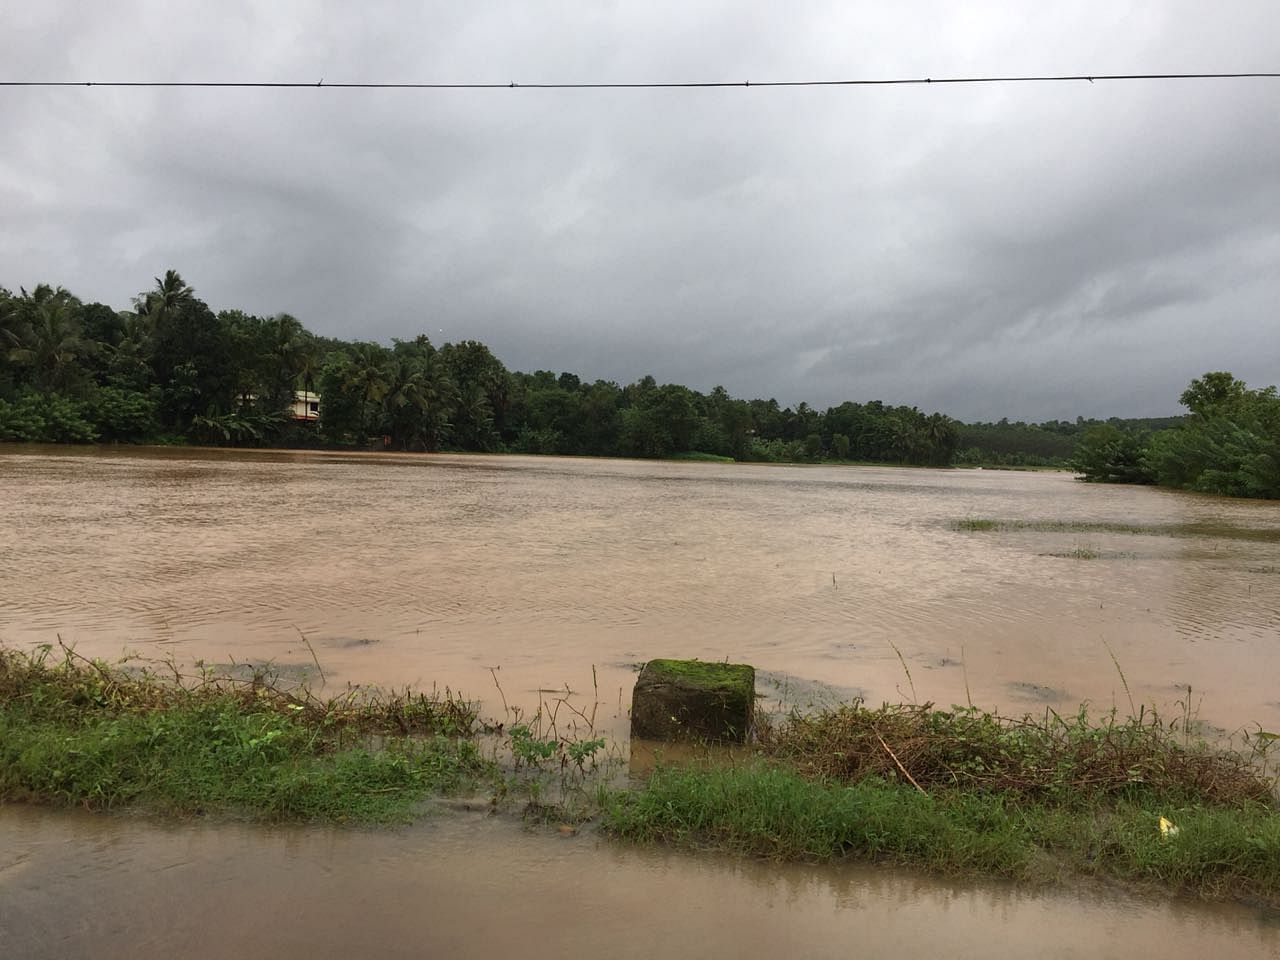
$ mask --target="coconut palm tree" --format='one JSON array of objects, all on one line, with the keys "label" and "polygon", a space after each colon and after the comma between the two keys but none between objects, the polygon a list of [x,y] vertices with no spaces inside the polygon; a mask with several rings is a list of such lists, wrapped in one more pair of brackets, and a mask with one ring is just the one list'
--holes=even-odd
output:
[{"label": "coconut palm tree", "polygon": [[493,435],[493,408],[481,385],[477,383],[470,383],[459,391],[457,406],[458,421],[464,444],[471,449],[486,450],[490,448]]},{"label": "coconut palm tree", "polygon": [[920,432],[913,418],[899,410],[892,413],[889,418],[889,427],[890,433],[889,444],[892,454],[902,463],[913,462],[918,452],[920,444]]},{"label": "coconut palm tree", "polygon": [[112,376],[130,383],[141,390],[150,380],[152,373],[150,365],[153,343],[148,317],[132,312],[122,312],[124,331],[119,344],[110,350],[109,369]]},{"label": "coconut palm tree", "polygon": [[92,344],[82,338],[79,317],[79,302],[65,289],[40,285],[28,296],[24,291],[26,322],[19,345],[10,349],[9,356],[15,361],[33,368],[35,382],[43,390],[57,390],[67,386],[78,372],[80,359],[91,352]]},{"label": "coconut palm tree", "polygon": [[186,284],[176,270],[169,269],[162,278],[155,278],[156,288],[140,295],[133,300],[138,314],[149,318],[153,329],[155,325],[187,303],[194,299],[195,289]]},{"label": "coconut palm tree", "polygon": [[943,465],[952,461],[959,436],[955,421],[942,413],[934,413],[925,420],[922,433],[928,449],[928,460],[935,465]]},{"label": "coconut palm tree", "polygon": [[384,398],[390,388],[390,382],[385,349],[374,343],[359,343],[352,352],[350,366],[343,382],[343,390],[354,392],[361,399],[360,422],[360,438],[367,437],[369,408]]},{"label": "coconut palm tree", "polygon": [[150,366],[165,341],[167,322],[195,299],[193,288],[185,283],[177,271],[170,269],[161,277],[155,278],[155,288],[140,294],[132,300],[136,311],[126,319],[124,336],[118,350],[117,364],[130,379],[139,382],[150,378]]},{"label": "coconut palm tree", "polygon": [[307,341],[297,359],[296,382],[300,383],[305,391],[314,393],[316,380],[320,373],[323,365],[321,357],[311,342]]},{"label": "coconut palm tree", "polygon": [[417,440],[430,450],[437,447],[444,429],[448,427],[447,406],[453,391],[452,384],[443,373],[441,365],[433,354],[423,356],[398,358],[393,368],[391,386],[385,402],[396,440],[405,446]]},{"label": "coconut palm tree", "polygon": [[23,332],[26,327],[20,309],[21,299],[13,296],[7,291],[0,287],[0,357],[6,355],[9,350],[19,347],[23,339]]},{"label": "coconut palm tree", "polygon": [[273,381],[270,385],[271,400],[279,404],[287,403],[292,400],[292,387],[298,375],[307,346],[306,332],[299,321],[291,315],[282,313],[267,323],[266,361]]}]

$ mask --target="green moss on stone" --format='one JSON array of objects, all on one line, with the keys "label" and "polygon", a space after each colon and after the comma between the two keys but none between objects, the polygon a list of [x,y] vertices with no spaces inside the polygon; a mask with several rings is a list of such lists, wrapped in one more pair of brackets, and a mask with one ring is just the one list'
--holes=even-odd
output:
[{"label": "green moss on stone", "polygon": [[648,662],[638,678],[633,696],[632,717],[632,736],[644,739],[745,740],[750,734],[754,705],[754,669],[751,665],[689,660],[656,659]]},{"label": "green moss on stone", "polygon": [[693,660],[655,659],[648,662],[644,669],[656,678],[679,682],[685,685],[711,690],[723,689],[739,691],[749,698],[753,696],[755,672],[751,665]]}]

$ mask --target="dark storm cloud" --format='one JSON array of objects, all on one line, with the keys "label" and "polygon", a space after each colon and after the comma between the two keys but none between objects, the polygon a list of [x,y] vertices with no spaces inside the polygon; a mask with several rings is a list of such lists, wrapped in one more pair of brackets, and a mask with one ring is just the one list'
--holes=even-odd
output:
[{"label": "dark storm cloud", "polygon": [[[643,376],[817,405],[878,397],[977,418],[1169,413],[1189,377],[1221,367],[1260,385],[1275,381],[1280,342],[1271,332],[1280,283],[1280,82],[1201,82],[1012,87],[598,92],[225,91],[68,89],[0,91],[5,147],[0,153],[0,284],[52,281],[119,306],[172,265],[216,308],[293,312],[315,331],[347,337],[482,339],[512,368],[567,370],[625,382]],[[1277,69],[1280,40],[1270,2],[1215,4],[913,4],[269,4],[45,3],[7,13],[0,58],[9,77],[392,80],[740,79],[1000,73]]]}]

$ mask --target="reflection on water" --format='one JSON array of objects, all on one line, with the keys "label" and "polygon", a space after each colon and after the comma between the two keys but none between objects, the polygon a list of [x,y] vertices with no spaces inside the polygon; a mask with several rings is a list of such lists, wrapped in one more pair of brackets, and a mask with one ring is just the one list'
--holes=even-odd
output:
[{"label": "reflection on water", "polygon": [[[298,633],[314,645],[331,683],[445,684],[498,705],[495,674],[508,701],[536,708],[539,689],[592,691],[594,663],[604,721],[623,734],[634,663],[659,655],[753,662],[790,703],[860,693],[873,702],[911,698],[964,703],[966,682],[975,702],[1012,711],[1128,703],[1104,641],[1114,650],[1135,698],[1173,714],[1190,683],[1203,718],[1229,729],[1249,723],[1280,729],[1279,545],[1276,541],[1097,533],[957,532],[947,525],[961,517],[1249,527],[1280,531],[1280,505],[1224,500],[1153,489],[1080,485],[1064,474],[736,465],[463,456],[353,455],[286,451],[0,448],[0,639],[10,643],[52,642],[59,633],[86,652],[113,657],[126,649],[187,662],[272,661],[300,672],[312,661]],[[1097,560],[1050,555],[1075,551],[1101,554]],[[889,642],[897,645],[912,673],[909,682]]]},{"label": "reflection on water", "polygon": [[1106,892],[1067,896],[992,884],[945,882],[880,867],[757,864],[611,845],[591,836],[551,837],[477,815],[446,817],[409,829],[370,831],[206,825],[172,828],[130,820],[0,807],[0,938],[4,956],[29,960],[117,957],[205,960],[228,958],[610,957],[1003,958],[1127,958],[1139,954],[1164,960],[1275,957],[1280,950],[1280,925],[1248,908],[1150,902]]}]

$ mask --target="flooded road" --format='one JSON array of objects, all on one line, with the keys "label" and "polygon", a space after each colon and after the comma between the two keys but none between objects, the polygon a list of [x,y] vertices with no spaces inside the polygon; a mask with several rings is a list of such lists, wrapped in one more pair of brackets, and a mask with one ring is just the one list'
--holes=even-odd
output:
[{"label": "flooded road", "polygon": [[[1074,708],[1082,701],[1127,712],[1129,699],[1178,715],[1188,700],[1201,719],[1229,731],[1245,726],[1280,727],[1280,504],[1223,500],[1158,489],[1083,485],[1060,473],[702,464],[474,456],[354,455],[306,452],[27,447],[0,445],[0,641],[23,646],[64,638],[86,653],[113,658],[124,652],[220,664],[269,661],[300,676],[314,670],[307,637],[332,689],[355,683],[451,687],[501,708],[495,676],[506,699],[531,709],[557,689],[600,700],[602,725],[623,734],[635,663],[660,655],[745,661],[763,670],[761,685],[792,704],[860,693],[871,701],[912,699],[997,707],[1008,713]],[[971,518],[1174,526],[1177,536],[1112,532],[958,531],[950,524]],[[1123,669],[1128,695],[1107,646]]]},{"label": "flooded road", "polygon": [[612,845],[591,836],[557,837],[527,833],[515,824],[477,816],[442,817],[405,830],[364,831],[198,824],[169,827],[135,820],[0,806],[0,953],[14,960],[71,960],[112,957],[213,960],[249,958],[608,957],[1005,958],[1129,958],[1139,953],[1167,960],[1273,958],[1280,953],[1280,921],[1246,908],[1185,903],[1161,904],[1103,890],[1075,896],[1034,892],[1001,884],[936,881],[882,867],[757,864]]}]

